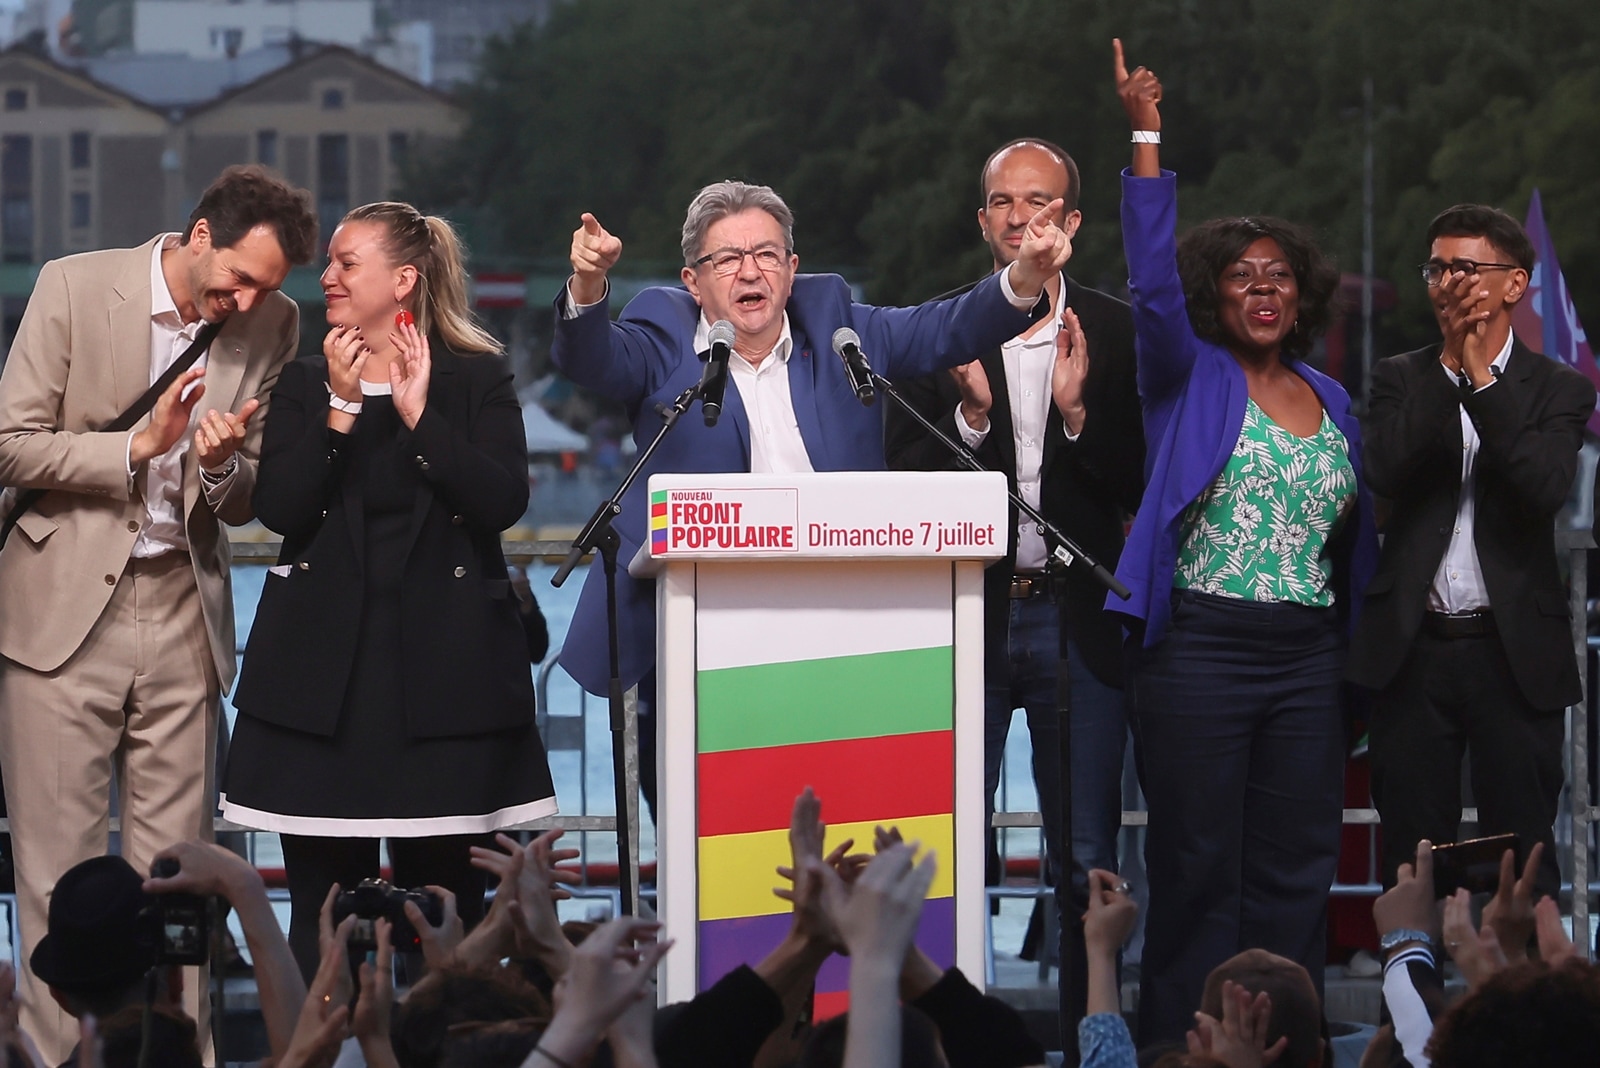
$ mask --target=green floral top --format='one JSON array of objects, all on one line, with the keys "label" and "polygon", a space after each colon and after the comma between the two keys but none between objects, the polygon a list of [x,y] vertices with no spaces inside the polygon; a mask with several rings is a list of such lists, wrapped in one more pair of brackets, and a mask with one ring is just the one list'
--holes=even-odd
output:
[{"label": "green floral top", "polygon": [[1247,404],[1243,425],[1232,454],[1212,485],[1185,510],[1174,585],[1220,596],[1266,602],[1293,602],[1317,607],[1332,604],[1331,561],[1323,554],[1327,543],[1357,499],[1356,481],[1345,438],[1324,411],[1320,427],[1310,437],[1300,438],[1274,423],[1251,399]]}]

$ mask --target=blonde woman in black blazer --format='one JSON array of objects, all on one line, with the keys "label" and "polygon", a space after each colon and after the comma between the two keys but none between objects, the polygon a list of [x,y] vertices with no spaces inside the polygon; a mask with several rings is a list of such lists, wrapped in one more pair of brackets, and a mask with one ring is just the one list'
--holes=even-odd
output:
[{"label": "blonde woman in black blazer", "polygon": [[481,914],[485,878],[469,864],[468,846],[495,830],[557,811],[544,751],[534,724],[534,699],[524,637],[499,544],[500,534],[523,515],[528,497],[524,432],[510,370],[497,345],[467,314],[461,249],[447,223],[395,202],[352,210],[332,236],[323,283],[330,327],[322,355],[286,366],[272,397],[254,503],[262,522],[284,537],[283,554],[267,575],[234,702],[240,716],[224,782],[223,814],[236,823],[281,833],[292,901],[291,944],[308,975],[317,963],[317,913],[329,887],[378,875],[378,838],[387,838],[396,886],[449,888],[469,925]]}]

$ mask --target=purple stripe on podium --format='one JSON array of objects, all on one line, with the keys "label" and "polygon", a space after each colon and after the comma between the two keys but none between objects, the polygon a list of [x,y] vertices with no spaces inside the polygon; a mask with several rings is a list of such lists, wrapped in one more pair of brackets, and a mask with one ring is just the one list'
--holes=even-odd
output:
[{"label": "purple stripe on podium", "polygon": [[[791,914],[782,914],[703,921],[699,923],[699,988],[704,990],[741,964],[755,965],[783,940],[791,927]],[[955,901],[951,896],[927,900],[921,916],[916,942],[940,968],[949,968],[955,961]],[[823,965],[815,987],[818,992],[843,991],[848,987],[848,958],[834,955]]]}]

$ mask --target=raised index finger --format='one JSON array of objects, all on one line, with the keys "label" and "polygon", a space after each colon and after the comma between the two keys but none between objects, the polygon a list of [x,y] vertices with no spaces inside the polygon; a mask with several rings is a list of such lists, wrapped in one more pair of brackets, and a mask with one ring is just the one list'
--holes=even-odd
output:
[{"label": "raised index finger", "polygon": [[1061,211],[1065,201],[1061,198],[1056,198],[1042,208],[1033,216],[1028,225],[1030,230],[1040,230],[1051,223],[1052,217]]},{"label": "raised index finger", "polygon": [[602,232],[602,228],[597,219],[592,213],[584,212],[581,217],[583,230],[590,236],[599,236]]},{"label": "raised index finger", "polygon": [[1544,843],[1539,841],[1533,846],[1528,855],[1523,872],[1516,882],[1516,893],[1530,900],[1533,892],[1533,887]]},{"label": "raised index finger", "polygon": [[1119,84],[1128,80],[1129,76],[1125,63],[1123,47],[1120,38],[1113,38],[1114,66],[1114,73]]}]

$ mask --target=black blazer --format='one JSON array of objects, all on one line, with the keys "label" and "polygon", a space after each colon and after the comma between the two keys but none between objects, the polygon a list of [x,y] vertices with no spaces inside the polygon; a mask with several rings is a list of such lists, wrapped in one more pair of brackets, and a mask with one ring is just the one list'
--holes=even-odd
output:
[{"label": "black blazer", "polygon": [[[1145,449],[1137,385],[1131,309],[1125,302],[1067,280],[1066,304],[1079,316],[1089,348],[1089,368],[1085,386],[1086,421],[1076,442],[1067,440],[1060,415],[1053,403],[1049,404],[1041,475],[1040,512],[1114,572],[1124,541],[1124,518],[1138,507],[1143,491]],[[1104,610],[1106,590],[1085,567],[1074,565],[1066,573],[1061,625],[1081,646],[1087,667],[1105,684],[1122,685],[1121,621]],[[1013,492],[1017,486],[1013,423],[1001,351],[996,349],[980,357],[993,391],[989,433],[976,455],[986,467],[1005,474]],[[887,412],[886,451],[889,467],[902,470],[963,470],[949,451],[892,404]],[[896,383],[919,410],[949,436],[960,440],[956,423],[960,392],[948,373]],[[987,635],[1005,634],[1009,583],[1016,557],[1016,509],[1012,509],[1007,555],[985,571],[985,618]]]},{"label": "black blazer", "polygon": [[[533,721],[534,699],[526,645],[498,536],[523,516],[529,496],[524,428],[507,361],[496,355],[457,356],[434,339],[429,401],[414,431],[401,428],[402,447],[414,458],[415,502],[402,596],[402,646],[394,656],[404,684],[406,729],[410,738],[468,735],[521,726]],[[334,734],[355,655],[363,601],[364,503],[360,484],[346,480],[348,437],[327,429],[328,395],[326,359],[309,356],[286,365],[271,398],[253,504],[262,523],[285,538],[279,562],[289,573],[267,575],[233,702],[241,712],[278,725],[322,735]]]},{"label": "black blazer", "polygon": [[1462,447],[1459,406],[1464,404],[1481,440],[1475,470],[1476,500],[1474,541],[1500,638],[1518,686],[1532,706],[1553,712],[1577,701],[1582,695],[1573,650],[1567,592],[1557,567],[1553,522],[1574,481],[1583,428],[1595,405],[1596,389],[1583,375],[1516,342],[1498,383],[1480,392],[1464,393],[1439,365],[1440,345],[1384,359],[1373,370],[1369,408],[1364,425],[1366,472],[1372,488],[1391,506],[1378,571],[1370,584],[1349,654],[1348,678],[1374,690],[1388,685],[1409,655],[1427,607],[1429,591],[1454,527],[1461,484]]}]

